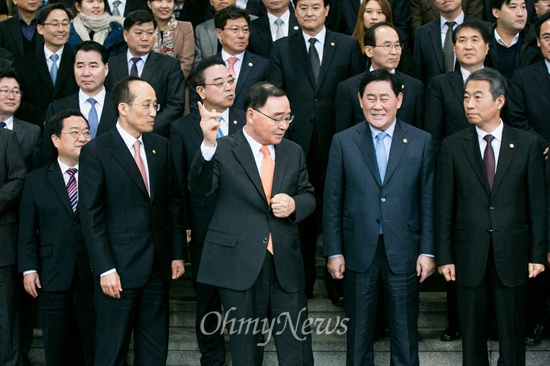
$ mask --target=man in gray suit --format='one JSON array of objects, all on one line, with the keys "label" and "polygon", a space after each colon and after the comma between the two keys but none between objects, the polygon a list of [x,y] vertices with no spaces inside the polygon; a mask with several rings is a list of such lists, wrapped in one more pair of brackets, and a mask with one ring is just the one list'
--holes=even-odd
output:
[{"label": "man in gray suit", "polygon": [[6,366],[20,366],[20,340],[19,311],[17,301],[17,273],[16,256],[17,234],[17,219],[16,208],[22,191],[25,175],[25,165],[19,144],[14,133],[0,127],[0,364]]},{"label": "man in gray suit", "polygon": [[350,320],[347,335],[347,365],[374,365],[373,339],[379,283],[383,282],[384,294],[390,331],[391,363],[397,365],[418,365],[418,333],[417,322],[419,310],[418,285],[434,272],[433,209],[434,187],[434,153],[430,135],[397,119],[396,113],[402,102],[401,83],[396,76],[383,69],[379,69],[365,75],[361,81],[359,97],[366,121],[335,135],[330,150],[326,184],[324,195],[323,219],[324,235],[324,255],[328,257],[328,269],[334,279],[344,278],[344,302],[346,313]]},{"label": "man in gray suit", "polygon": [[22,93],[20,87],[16,74],[12,71],[0,72],[0,128],[5,128],[13,131],[16,135],[22,151],[27,170],[27,172],[39,166],[38,158],[41,142],[41,131],[39,126],[14,118],[14,114],[20,106]]}]

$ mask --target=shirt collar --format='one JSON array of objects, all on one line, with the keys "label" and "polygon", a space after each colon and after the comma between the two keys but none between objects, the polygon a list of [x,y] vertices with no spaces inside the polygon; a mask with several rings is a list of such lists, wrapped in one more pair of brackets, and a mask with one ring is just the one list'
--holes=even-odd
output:
[{"label": "shirt collar", "polygon": [[[131,60],[134,56],[131,54],[129,48],[127,51],[127,63],[133,62]],[[147,59],[151,52],[148,53],[148,54],[141,56],[137,56],[135,57],[140,57],[143,62],[145,63],[147,60]]]},{"label": "shirt collar", "polygon": [[307,34],[303,31],[302,31],[306,44],[308,44],[310,38],[316,38],[320,45],[323,46],[324,44],[325,39],[326,35],[326,27],[323,26],[322,30],[313,37]]},{"label": "shirt collar", "polygon": [[[49,59],[51,55],[55,54],[45,46],[47,45],[44,45],[44,52],[46,59]],[[62,54],[63,54],[64,46],[63,46],[56,52],[55,52],[59,57],[59,62],[60,62]]]},{"label": "shirt collar", "polygon": [[[229,123],[229,108],[226,108],[222,113],[221,118],[227,123]],[[204,111],[209,112],[204,106],[204,103],[202,107]]]},{"label": "shirt collar", "polygon": [[[465,16],[463,11],[461,11],[461,12],[453,21],[458,25],[462,24],[464,21]],[[444,24],[450,20],[445,19],[444,17],[440,16],[440,28],[442,31],[445,26],[446,28],[446,24]]]},{"label": "shirt collar", "polygon": [[489,132],[484,131],[479,128],[480,127],[475,126],[476,131],[478,136],[478,138],[483,139],[486,135],[491,134],[496,140],[501,141],[502,141],[503,125],[502,119],[501,119],[499,124],[493,131]]},{"label": "shirt collar", "polygon": [[82,89],[79,89],[78,95],[80,104],[82,104],[88,100],[90,98],[94,98],[99,105],[102,105],[104,102],[106,94],[106,90],[103,86],[103,89],[98,93],[94,96],[90,96],[85,93]]},{"label": "shirt collar", "polygon": [[[245,137],[250,146],[253,153],[256,154],[261,153],[260,149],[263,145],[258,142],[251,137],[251,136],[247,134],[246,130],[246,126],[244,126],[242,130]],[[269,151],[272,158],[273,160],[275,156],[275,152],[274,145],[270,144],[272,145],[267,145]]]},{"label": "shirt collar", "polygon": [[59,166],[61,170],[62,174],[65,174],[67,170],[67,169],[72,168],[76,168],[78,172],[79,164],[74,165],[76,166],[71,167],[66,165],[67,164],[62,163],[58,156],[57,161]]},{"label": "shirt collar", "polygon": [[10,130],[13,130],[13,115],[11,116],[4,121],[2,121],[6,123],[6,128]]},{"label": "shirt collar", "polygon": [[517,33],[512,40],[511,44],[509,45],[507,45],[499,35],[496,28],[494,30],[494,34],[496,42],[500,45],[504,47],[509,48],[513,46],[517,43],[518,43],[520,35],[520,32]]},{"label": "shirt collar", "polygon": [[284,24],[287,25],[289,24],[290,12],[287,8],[287,11],[280,16],[281,17],[276,17],[276,16],[268,12],[267,14],[269,21],[270,26],[273,26],[275,22],[275,20],[279,18],[282,20],[283,20]]},{"label": "shirt collar", "polygon": [[116,127],[119,133],[124,141],[125,144],[129,150],[133,147],[134,143],[138,140],[143,144],[142,133],[137,140],[125,130],[122,127],[118,121],[117,122]]},{"label": "shirt collar", "polygon": [[[394,74],[395,74],[395,69],[391,69],[393,70],[387,70],[389,73]],[[372,65],[372,63],[369,69],[369,73],[370,72],[374,71],[374,69]]]},{"label": "shirt collar", "polygon": [[[471,72],[462,67],[460,67],[460,70],[462,77],[464,83],[469,76],[470,76]],[[482,67],[480,69],[484,67],[482,64]]]},{"label": "shirt collar", "polygon": [[[396,119],[394,119],[394,121],[392,123],[384,132],[386,132],[390,138],[393,138],[393,136],[395,128],[396,123]],[[374,127],[369,124],[370,129],[372,134],[373,140],[378,134],[379,133],[384,131],[378,129]]]},{"label": "shirt collar", "polygon": [[221,55],[224,62],[229,62],[227,61],[230,57],[234,57],[238,58],[238,60],[242,62],[243,60],[245,51],[235,55],[232,55],[228,54],[222,47]]}]

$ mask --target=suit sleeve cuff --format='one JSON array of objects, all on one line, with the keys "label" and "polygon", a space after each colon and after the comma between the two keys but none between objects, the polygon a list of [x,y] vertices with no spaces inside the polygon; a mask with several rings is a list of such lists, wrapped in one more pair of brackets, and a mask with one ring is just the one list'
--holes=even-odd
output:
[{"label": "suit sleeve cuff", "polygon": [[112,269],[107,271],[101,274],[100,273],[100,277],[103,277],[109,274],[117,272],[116,271],[116,269],[114,268]]},{"label": "suit sleeve cuff", "polygon": [[202,156],[205,161],[211,161],[213,157],[215,154],[217,146],[217,142],[214,147],[209,147],[204,145],[204,141],[203,140],[200,147]]},{"label": "suit sleeve cuff", "polygon": [[37,270],[26,270],[28,271],[24,271],[23,274],[24,276],[28,274],[35,273],[37,273]]}]

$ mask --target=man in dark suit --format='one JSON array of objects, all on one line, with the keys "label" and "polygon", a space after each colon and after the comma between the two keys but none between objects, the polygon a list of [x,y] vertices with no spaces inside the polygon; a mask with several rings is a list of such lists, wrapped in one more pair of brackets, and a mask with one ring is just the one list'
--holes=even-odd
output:
[{"label": "man in dark suit", "polygon": [[465,83],[464,106],[469,121],[473,126],[444,139],[439,156],[436,183],[436,258],[440,273],[449,281],[456,281],[459,319],[462,334],[463,362],[468,365],[489,365],[486,340],[488,311],[495,312],[499,341],[499,364],[525,365],[524,321],[528,279],[544,271],[548,248],[548,243],[544,160],[536,137],[529,133],[504,125],[499,115],[506,98],[506,79],[494,69],[484,68],[471,74]]},{"label": "man in dark suit", "polygon": [[0,127],[0,290],[0,336],[0,365],[19,366],[21,361],[20,344],[19,308],[17,298],[18,281],[17,270],[17,257],[16,253],[18,221],[17,216],[17,208],[23,187],[26,171],[24,161],[17,138],[13,132]]},{"label": "man in dark suit", "polygon": [[[201,116],[198,110],[174,122],[171,127],[170,140],[174,162],[180,188],[182,193],[184,212],[186,212],[186,226],[188,235],[191,239],[189,246],[190,257],[192,265],[192,279],[197,298],[196,320],[195,325],[198,345],[201,352],[201,364],[210,365],[222,365],[225,361],[225,343],[223,334],[216,330],[218,323],[216,318],[206,315],[212,312],[221,313],[221,301],[216,287],[196,281],[206,234],[216,203],[216,195],[211,195],[207,197],[199,197],[189,192],[188,187],[188,173],[193,159],[199,150],[204,137],[200,126]],[[235,85],[233,76],[228,71],[224,62],[216,57],[211,57],[202,60],[193,67],[190,78],[202,101],[202,107],[209,112],[215,111],[221,113],[219,131],[219,137],[232,135],[243,127],[245,123],[245,114],[240,110],[232,108],[235,97]]]},{"label": "man in dark suit", "polygon": [[426,105],[424,129],[432,134],[436,153],[438,153],[443,139],[470,126],[464,110],[464,82],[471,73],[482,68],[489,50],[490,34],[486,27],[478,22],[467,21],[463,23],[456,28],[453,36],[454,50],[459,68],[455,71],[436,76],[428,86],[426,94]]},{"label": "man in dark suit", "polygon": [[263,0],[267,13],[260,16],[250,23],[250,34],[248,50],[260,56],[267,58],[271,57],[271,48],[273,42],[281,38],[295,33],[299,33],[300,29],[298,22],[294,13],[294,11],[290,11],[290,0],[275,1],[271,0]]},{"label": "man in dark suit", "polygon": [[87,121],[77,110],[66,110],[48,120],[52,134],[51,138],[59,154],[57,161],[31,173],[27,177],[22,195],[19,218],[18,270],[24,274],[23,283],[28,294],[38,299],[43,333],[45,355],[47,363],[53,365],[79,364],[84,365],[93,365],[94,352],[95,314],[93,304],[93,293],[94,287],[89,259],[86,250],[78,210],[78,161],[81,147],[89,141],[91,137]]},{"label": "man in dark suit", "polygon": [[[220,124],[217,120],[221,113],[208,112],[201,108],[201,127],[204,138],[200,149],[191,165],[189,177],[189,189],[194,195],[202,197],[217,193],[217,202],[205,239],[197,281],[218,287],[224,308],[229,322],[247,319],[274,325],[272,333],[277,345],[277,357],[280,364],[313,365],[311,337],[304,322],[307,317],[307,302],[304,291],[304,272],[297,223],[313,212],[315,205],[312,186],[308,182],[304,153],[299,146],[283,137],[293,119],[288,99],[282,90],[267,82],[261,82],[251,88],[245,102],[247,123],[243,129],[230,136],[216,140]],[[265,331],[249,329],[230,333],[230,344],[233,363],[237,365],[262,365]],[[279,317],[284,317],[297,326],[298,331],[295,336]]]},{"label": "man in dark suit", "polygon": [[421,81],[395,70],[400,61],[402,46],[399,36],[395,28],[387,23],[381,22],[370,27],[365,34],[365,52],[371,62],[371,68],[358,75],[353,76],[339,84],[336,92],[335,105],[339,107],[336,117],[336,132],[340,132],[365,120],[358,96],[360,83],[365,73],[380,69],[384,69],[390,72],[394,72],[402,84],[403,101],[397,112],[397,118],[416,127],[421,127],[424,120],[424,88]]},{"label": "man in dark suit", "polygon": [[43,36],[36,31],[36,27],[37,23],[35,19],[40,5],[40,1],[28,0],[15,0],[14,3],[17,7],[17,13],[12,17],[0,22],[0,47],[4,48],[12,53],[14,58],[19,57],[27,53],[42,50],[44,43]]},{"label": "man in dark suit", "polygon": [[19,77],[20,85],[23,92],[21,106],[16,114],[16,117],[43,127],[47,106],[53,101],[68,96],[78,90],[72,69],[72,49],[66,44],[69,35],[70,21],[70,14],[65,8],[63,4],[48,4],[39,10],[36,19],[38,33],[44,36],[44,47],[37,50],[33,53],[18,58],[14,63],[14,67]]},{"label": "man in dark suit", "polygon": [[[288,130],[288,138],[300,145],[306,154],[308,173],[311,182],[315,189],[316,198],[321,202],[330,143],[335,130],[336,107],[334,102],[337,87],[340,82],[363,71],[365,67],[358,42],[353,38],[327,30],[324,25],[330,6],[323,0],[297,0],[296,5],[296,17],[303,31],[281,39],[273,44],[268,80],[285,90],[291,103],[293,112],[296,116],[296,123]],[[321,206],[318,204],[318,210],[300,225],[300,234],[306,270],[306,295],[311,298],[316,274],[314,261],[317,236],[320,224]],[[334,302],[341,303],[341,296],[328,280],[329,295]]]},{"label": "man in dark suit", "polygon": [[[235,6],[231,5],[215,13],[214,19],[216,30],[216,34],[222,46],[221,51],[217,54],[219,58],[223,60],[231,74],[236,81],[234,107],[243,111],[245,98],[250,87],[258,82],[263,81],[267,78],[269,64],[269,60],[263,57],[258,56],[246,50],[248,44],[250,32],[250,17],[246,11]],[[190,94],[190,109],[195,112],[197,103],[200,99],[193,85]]]},{"label": "man in dark suit", "polygon": [[130,77],[116,84],[113,93],[117,107],[118,121],[116,127],[88,143],[82,150],[80,158],[79,200],[83,231],[96,282],[95,303],[97,317],[95,366],[122,365],[125,361],[132,331],[134,339],[134,363],[144,365],[158,365],[166,363],[168,344],[168,294],[171,280],[177,280],[184,272],[183,259],[185,247],[185,235],[180,194],[168,141],[152,132],[156,113],[159,108],[154,89],[144,81],[136,77]]},{"label": "man in dark suit", "polygon": [[13,71],[0,72],[0,127],[14,131],[20,144],[27,170],[30,171],[39,165],[38,156],[40,151],[41,141],[41,134],[40,127],[13,117],[20,105],[21,99],[21,92],[17,76]]},{"label": "man in dark suit", "polygon": [[[79,110],[87,119],[90,125],[92,139],[110,130],[115,126],[117,118],[115,105],[112,96],[104,87],[104,83],[109,71],[108,64],[108,53],[105,47],[93,41],[85,41],[76,46],[73,67],[76,82],[79,88],[78,92],[50,104],[47,109],[46,120],[64,110],[71,109]],[[57,153],[52,143],[49,125],[45,123],[42,153],[42,163],[50,163],[56,159]]]},{"label": "man in dark suit", "polygon": [[130,13],[124,20],[124,38],[128,45],[128,50],[126,54],[121,54],[111,58],[109,62],[109,73],[106,80],[107,90],[111,90],[117,82],[129,76],[139,76],[154,88],[160,109],[155,119],[154,132],[166,137],[169,135],[171,122],[183,116],[184,106],[184,77],[178,60],[172,57],[160,54],[152,51],[154,43],[154,30],[156,26],[156,20],[150,11],[141,10]]},{"label": "man in dark suit", "polygon": [[[550,12],[541,16],[535,27],[538,45],[545,60],[519,69],[514,73],[510,87],[508,106],[510,125],[530,132],[539,137],[540,152],[546,152],[550,144],[550,128],[548,124],[548,115],[546,106],[550,105],[550,79],[548,65],[550,58]],[[550,272],[545,272],[530,281],[528,290],[529,294],[527,313],[527,328],[526,345],[531,346],[539,344],[548,329],[548,308],[547,301],[550,279]]]},{"label": "man in dark suit", "polygon": [[[456,60],[453,53],[452,32],[459,25],[466,21],[479,21],[487,27],[491,25],[489,23],[464,14],[461,4],[461,0],[443,1],[445,0],[434,0],[435,5],[439,11],[441,17],[417,29],[415,37],[414,58],[416,77],[423,82],[425,86],[428,86],[432,78],[438,75],[455,70]],[[445,20],[444,23],[440,18]],[[448,26],[452,23],[452,27]]]},{"label": "man in dark suit", "polygon": [[104,1],[105,5],[105,10],[114,16],[127,17],[132,11],[139,10],[148,10],[147,1],[148,0],[107,0]]},{"label": "man in dark suit", "polygon": [[396,114],[402,100],[401,81],[394,75],[383,69],[365,74],[360,85],[361,105],[366,121],[334,136],[330,152],[328,169],[323,208],[324,240],[324,255],[328,257],[328,270],[334,278],[344,279],[344,305],[349,319],[347,337],[347,365],[374,365],[373,339],[379,283],[383,283],[386,310],[390,329],[391,363],[397,365],[418,365],[418,328],[419,300],[418,283],[423,281],[434,272],[433,211],[435,162],[430,135],[397,119]]}]

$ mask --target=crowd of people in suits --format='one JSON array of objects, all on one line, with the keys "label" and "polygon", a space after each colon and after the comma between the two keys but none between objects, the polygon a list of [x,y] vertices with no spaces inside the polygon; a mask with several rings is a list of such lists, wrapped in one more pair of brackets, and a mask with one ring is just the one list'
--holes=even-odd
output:
[{"label": "crowd of people in suits", "polygon": [[[329,300],[345,309],[350,324],[347,334],[347,365],[373,365],[373,343],[389,329],[393,364],[418,365],[418,286],[437,269],[447,281],[448,327],[441,333],[441,342],[462,339],[464,364],[487,364],[486,339],[499,339],[502,363],[525,364],[525,347],[539,344],[550,328],[547,304],[550,282],[546,192],[550,169],[544,167],[550,143],[546,106],[550,104],[550,0],[0,0],[0,93],[0,364],[27,365],[33,329],[33,308],[39,308],[47,364],[125,365],[132,334],[135,365],[165,364],[168,344],[168,292],[171,282],[184,274],[183,260],[192,262],[192,282],[197,296],[196,335],[203,365],[225,364],[225,340],[211,314],[235,308],[229,319],[276,318],[287,311],[296,322],[314,294],[316,245],[321,232],[327,265],[324,273]],[[306,331],[300,338],[283,330],[275,338],[280,364],[313,364],[311,337]],[[233,364],[260,365],[263,358],[262,335],[230,335]]]}]

